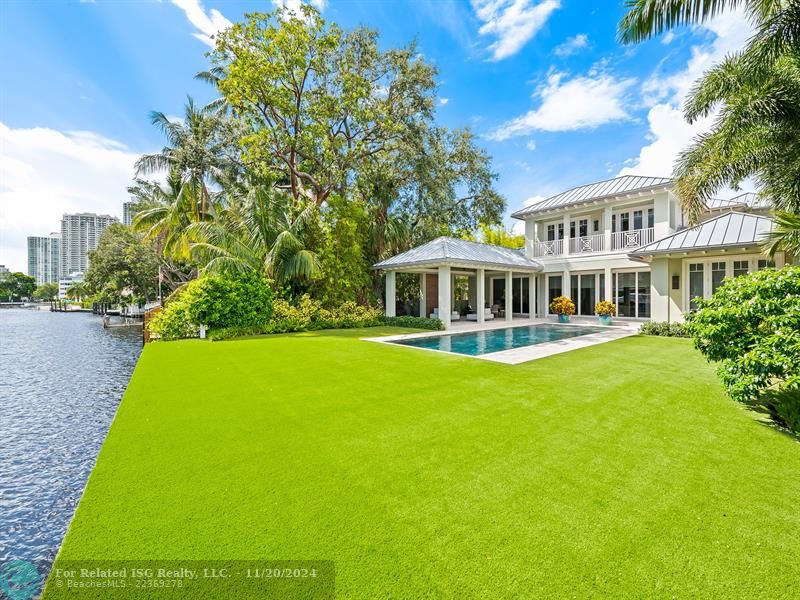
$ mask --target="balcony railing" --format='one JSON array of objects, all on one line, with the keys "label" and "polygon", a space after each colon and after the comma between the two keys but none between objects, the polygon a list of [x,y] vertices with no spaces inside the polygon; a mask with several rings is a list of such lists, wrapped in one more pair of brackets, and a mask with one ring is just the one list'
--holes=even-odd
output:
[{"label": "balcony railing", "polygon": [[594,234],[596,235],[584,236],[570,239],[570,253],[573,254],[596,253],[604,251],[604,234]]},{"label": "balcony railing", "polygon": [[552,241],[547,241],[534,243],[533,248],[533,254],[535,257],[558,256],[563,255],[563,240],[554,240]]},{"label": "balcony railing", "polygon": [[624,231],[612,233],[612,250],[617,250],[632,249],[650,243],[654,241],[654,228],[647,228],[645,229]]}]

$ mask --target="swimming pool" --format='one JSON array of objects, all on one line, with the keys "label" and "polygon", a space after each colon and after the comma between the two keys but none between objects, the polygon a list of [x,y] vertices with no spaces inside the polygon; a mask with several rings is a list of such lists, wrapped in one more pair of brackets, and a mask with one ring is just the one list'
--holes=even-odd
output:
[{"label": "swimming pool", "polygon": [[538,324],[525,327],[521,326],[472,332],[392,341],[391,343],[419,348],[429,349],[471,356],[475,356],[582,336],[608,331],[608,327],[577,326],[553,324]]}]

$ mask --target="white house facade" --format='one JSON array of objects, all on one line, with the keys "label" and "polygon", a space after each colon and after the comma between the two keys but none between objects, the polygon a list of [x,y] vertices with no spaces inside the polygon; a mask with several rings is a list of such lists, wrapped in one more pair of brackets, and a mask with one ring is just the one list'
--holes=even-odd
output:
[{"label": "white house facade", "polygon": [[[505,251],[488,263],[478,264],[496,247],[443,237],[374,265],[387,273],[386,301],[387,315],[395,312],[394,272],[419,272],[422,295],[419,314],[432,314],[463,318],[452,310],[467,301],[471,312],[465,316],[476,321],[488,316],[506,318],[547,316],[551,299],[565,294],[575,302],[577,315],[593,315],[598,300],[609,300],[616,304],[619,318],[662,321],[683,321],[683,315],[693,308],[696,296],[709,296],[725,279],[770,266],[782,267],[787,258],[779,252],[771,261],[761,252],[761,242],[772,227],[768,205],[751,193],[729,200],[712,200],[699,225],[688,229],[670,179],[638,176],[625,176],[577,187],[515,211],[511,216],[525,223],[525,251]],[[436,301],[431,301],[431,286],[437,287]],[[459,287],[456,277],[466,277]]]}]

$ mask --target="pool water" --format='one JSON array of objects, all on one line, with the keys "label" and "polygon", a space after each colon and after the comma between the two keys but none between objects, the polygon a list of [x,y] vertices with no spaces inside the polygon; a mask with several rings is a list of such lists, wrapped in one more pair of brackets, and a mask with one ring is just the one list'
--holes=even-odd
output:
[{"label": "pool water", "polygon": [[582,336],[607,331],[609,328],[585,326],[576,326],[553,324],[539,324],[526,327],[521,326],[456,334],[393,341],[395,344],[442,351],[464,355],[475,356]]}]

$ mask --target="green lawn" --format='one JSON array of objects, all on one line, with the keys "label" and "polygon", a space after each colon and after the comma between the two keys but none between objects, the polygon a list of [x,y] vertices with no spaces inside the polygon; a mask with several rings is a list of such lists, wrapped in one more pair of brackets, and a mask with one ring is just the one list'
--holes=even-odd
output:
[{"label": "green lawn", "polygon": [[345,598],[582,598],[590,596],[614,598],[781,598],[797,594],[800,581],[800,443],[760,423],[724,395],[712,370],[686,340],[634,337],[515,366],[361,341],[358,336],[378,334],[370,330],[293,335],[215,343],[196,341],[148,344],[139,362],[64,543],[59,559],[329,559],[335,562],[337,596]]}]

